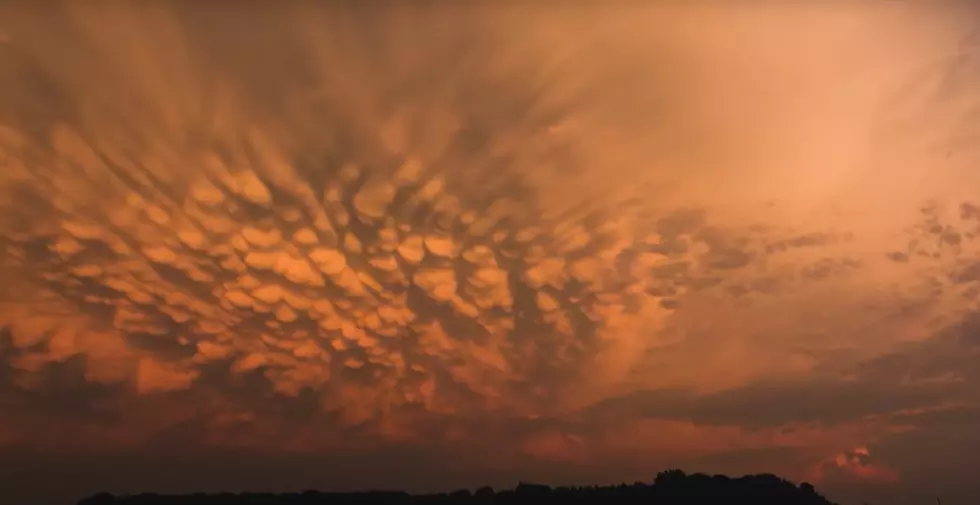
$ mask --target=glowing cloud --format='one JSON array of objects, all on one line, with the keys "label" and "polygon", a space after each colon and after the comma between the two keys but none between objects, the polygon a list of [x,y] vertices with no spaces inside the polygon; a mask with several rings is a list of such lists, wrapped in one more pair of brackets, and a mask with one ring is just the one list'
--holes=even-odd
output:
[{"label": "glowing cloud", "polygon": [[[960,44],[977,18],[967,6],[570,6],[561,12],[540,6],[344,6],[286,2],[248,8],[163,3],[140,5],[0,5],[0,409],[0,445],[62,454],[137,451],[201,454],[245,453],[349,459],[367,467],[396,453],[431,463],[432,474],[472,471],[472,480],[524,472],[547,479],[646,479],[662,467],[689,465],[734,472],[771,471],[798,478],[899,484],[895,452],[876,449],[931,428],[924,416],[977,407],[973,322],[980,292],[980,181],[975,144],[980,67],[975,46]],[[367,484],[414,482],[411,468]]]}]

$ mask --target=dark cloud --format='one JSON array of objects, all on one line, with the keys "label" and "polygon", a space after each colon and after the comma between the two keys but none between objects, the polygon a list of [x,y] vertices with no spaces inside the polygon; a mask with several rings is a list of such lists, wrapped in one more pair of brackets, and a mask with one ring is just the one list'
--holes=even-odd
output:
[{"label": "dark cloud", "polygon": [[906,409],[925,408],[964,397],[972,390],[970,385],[922,384],[909,384],[886,387],[877,382],[837,381],[826,379],[797,383],[757,384],[729,391],[704,395],[679,390],[647,391],[604,402],[593,407],[591,414],[597,416],[612,415],[634,417],[689,420],[704,425],[735,425],[756,428],[769,428],[792,424],[814,424],[830,425],[856,421],[865,416],[891,413]]},{"label": "dark cloud", "polygon": [[825,233],[811,233],[773,242],[766,245],[765,248],[766,253],[773,253],[784,252],[791,249],[813,247],[835,244],[846,239],[847,235],[844,238]]},{"label": "dark cloud", "polygon": [[[676,389],[643,391],[597,404],[588,411],[589,416],[616,416],[690,420],[698,423],[760,427],[772,427],[800,423],[834,424],[852,422],[871,415],[885,415],[904,420],[926,419],[932,416],[957,416],[970,413],[978,407],[977,387],[980,376],[976,372],[980,363],[980,318],[973,312],[958,322],[943,329],[928,340],[903,345],[890,352],[833,371],[833,375],[817,376],[795,381],[764,381],[734,389],[706,394]],[[927,410],[936,407],[945,407],[939,411]],[[961,405],[947,411],[949,405]]]}]

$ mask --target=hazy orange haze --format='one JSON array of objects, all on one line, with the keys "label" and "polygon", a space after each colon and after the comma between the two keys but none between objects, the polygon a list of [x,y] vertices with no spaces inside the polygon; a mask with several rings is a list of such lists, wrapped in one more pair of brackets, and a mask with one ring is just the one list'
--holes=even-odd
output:
[{"label": "hazy orange haze", "polygon": [[980,500],[970,458],[980,449],[980,150],[976,147],[980,114],[980,16],[968,3],[778,2],[540,3],[363,2],[82,2],[3,2],[0,16],[0,467],[12,469],[0,488],[28,500],[54,499],[31,487],[45,479],[69,498],[94,491],[390,488],[437,489],[516,482],[595,483],[648,479],[665,467],[724,473],[772,472],[814,484],[843,500]]}]

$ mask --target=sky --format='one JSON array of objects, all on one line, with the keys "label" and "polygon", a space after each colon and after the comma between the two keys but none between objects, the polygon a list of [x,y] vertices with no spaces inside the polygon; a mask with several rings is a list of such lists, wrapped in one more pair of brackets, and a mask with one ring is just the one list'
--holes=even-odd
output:
[{"label": "sky", "polygon": [[519,479],[556,485],[647,481],[664,468],[736,475],[769,472],[802,482],[843,503],[980,503],[980,485],[972,474],[980,440],[980,143],[980,13],[967,2],[542,2],[538,3],[362,2],[126,2],[0,3],[0,466],[6,470],[0,489],[18,503],[55,503],[97,492],[403,489],[415,492],[515,485]]}]

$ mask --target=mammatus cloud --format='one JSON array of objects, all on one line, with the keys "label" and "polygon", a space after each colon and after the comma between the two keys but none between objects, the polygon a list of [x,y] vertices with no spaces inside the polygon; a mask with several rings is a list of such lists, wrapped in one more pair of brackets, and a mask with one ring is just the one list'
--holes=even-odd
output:
[{"label": "mammatus cloud", "polygon": [[[902,447],[977,409],[975,365],[980,212],[975,160],[977,61],[967,7],[577,7],[572,8],[340,6],[287,3],[246,8],[158,4],[0,6],[0,327],[0,441],[10,454],[31,453],[19,469],[27,477],[40,468],[125,488],[176,486],[414,486],[478,485],[521,478],[594,481],[643,479],[665,467],[741,472],[772,471],[864,494],[868,481],[895,488],[924,470],[904,460]],[[155,467],[107,478],[136,453],[168,461],[190,455],[227,466],[230,477],[164,483]],[[51,461],[81,454],[98,462],[81,471]],[[273,475],[249,458],[276,460],[282,471]]]}]

